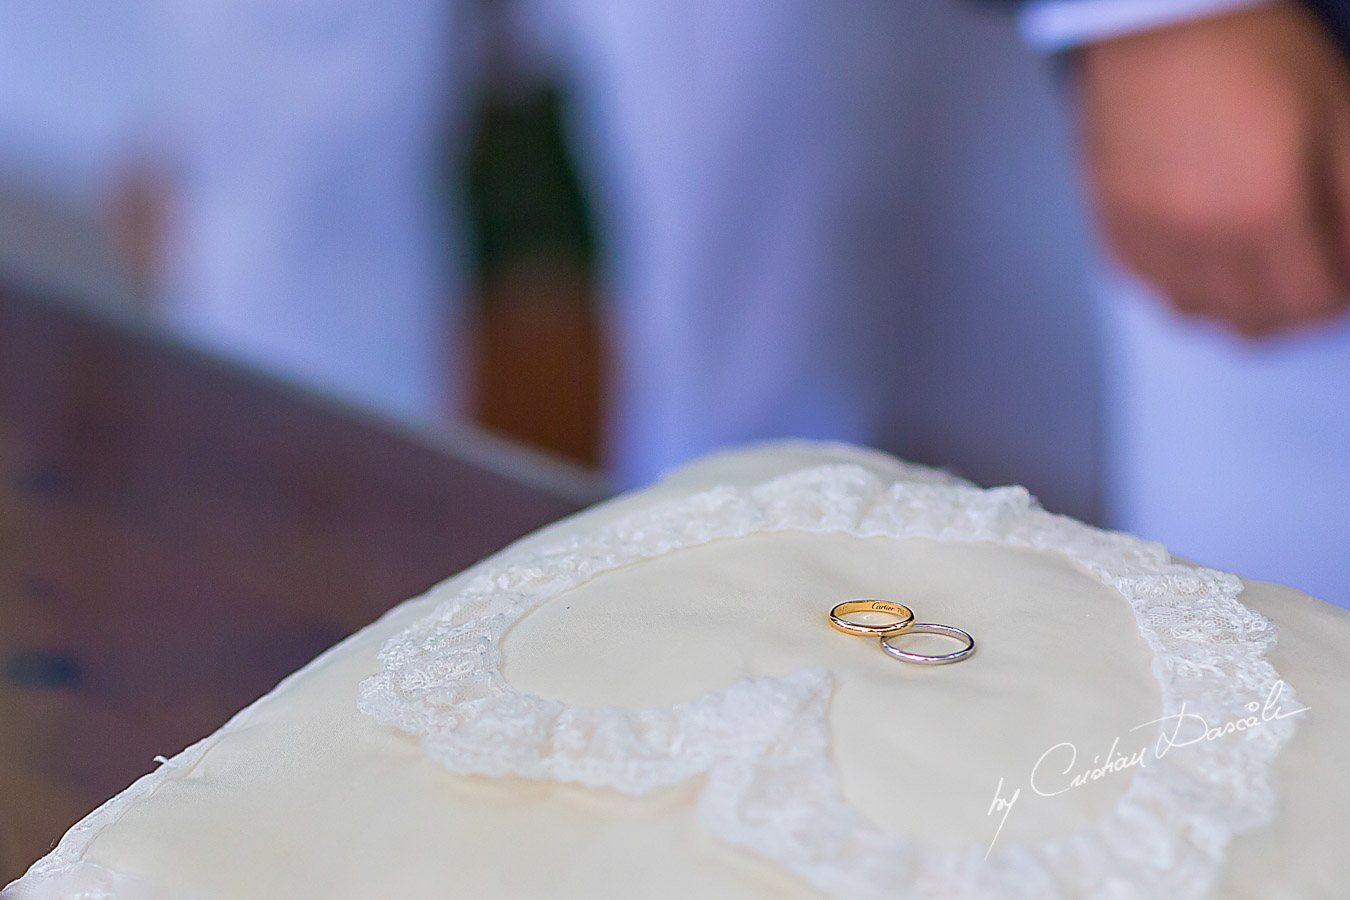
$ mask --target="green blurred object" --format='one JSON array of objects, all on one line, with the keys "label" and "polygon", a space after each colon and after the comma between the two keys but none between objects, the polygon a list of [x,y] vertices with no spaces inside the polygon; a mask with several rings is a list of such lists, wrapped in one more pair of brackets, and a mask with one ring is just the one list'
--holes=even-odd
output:
[{"label": "green blurred object", "polygon": [[594,237],[588,205],[565,144],[561,115],[562,99],[555,89],[533,91],[517,102],[490,100],[483,110],[469,165],[467,201],[473,254],[479,278],[489,277],[525,259],[542,257],[567,259],[589,269],[594,258]]}]

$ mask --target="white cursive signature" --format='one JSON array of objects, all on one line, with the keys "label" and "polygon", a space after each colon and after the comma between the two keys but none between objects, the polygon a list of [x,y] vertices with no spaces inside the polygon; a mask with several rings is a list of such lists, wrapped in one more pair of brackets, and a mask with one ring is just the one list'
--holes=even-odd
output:
[{"label": "white cursive signature", "polygon": [[[1250,715],[1211,727],[1203,717],[1187,710],[1184,702],[1179,712],[1140,724],[1129,730],[1134,731],[1159,725],[1159,736],[1152,748],[1146,746],[1132,754],[1124,755],[1119,752],[1120,736],[1114,739],[1105,757],[1094,757],[1093,765],[1077,770],[1078,750],[1072,742],[1061,742],[1047,749],[1033,766],[1028,782],[1033,792],[1040,797],[1053,797],[1116,773],[1147,766],[1150,761],[1162,759],[1171,750],[1258,728],[1268,722],[1308,712],[1308,706],[1286,711],[1279,706],[1285,683],[1281,680],[1273,685],[1264,703],[1254,701],[1245,706]],[[985,855],[987,859],[1014,806],[1021,797],[1021,788],[1015,788],[1009,796],[1004,794],[1005,779],[1000,778],[986,816],[1002,815]]]}]

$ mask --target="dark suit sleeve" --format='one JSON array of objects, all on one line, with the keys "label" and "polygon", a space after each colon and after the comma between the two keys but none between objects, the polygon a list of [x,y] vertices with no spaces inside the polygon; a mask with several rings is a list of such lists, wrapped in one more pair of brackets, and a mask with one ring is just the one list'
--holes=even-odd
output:
[{"label": "dark suit sleeve", "polygon": [[1335,37],[1344,53],[1350,57],[1350,0],[1303,0],[1321,19]]},{"label": "dark suit sleeve", "polygon": [[[1315,13],[1332,34],[1345,54],[1350,58],[1350,0],[1299,0]],[[1026,0],[977,0],[985,5],[1006,7],[1011,9],[1025,5]]]}]

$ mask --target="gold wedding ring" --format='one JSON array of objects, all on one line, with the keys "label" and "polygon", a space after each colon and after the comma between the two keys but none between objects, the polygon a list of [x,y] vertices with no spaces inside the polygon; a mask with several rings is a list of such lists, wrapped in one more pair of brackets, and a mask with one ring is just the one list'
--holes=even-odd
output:
[{"label": "gold wedding ring", "polygon": [[941,665],[956,662],[970,656],[975,650],[975,640],[969,633],[957,627],[943,624],[921,623],[913,623],[904,631],[904,635],[917,634],[933,634],[953,638],[962,643],[960,648],[950,653],[933,655],[915,653],[899,649],[888,642],[891,638],[899,635],[886,635],[881,638],[881,648],[889,655],[902,661],[927,665]]},{"label": "gold wedding ring", "polygon": [[[832,627],[839,631],[850,635],[880,638],[881,649],[891,657],[904,662],[926,665],[941,665],[956,662],[968,657],[975,652],[975,640],[971,634],[955,626],[931,623],[915,623],[913,610],[902,604],[876,598],[862,598],[841,602],[829,612],[829,620]],[[891,639],[910,634],[932,634],[956,639],[962,646],[947,654],[924,654],[903,650],[890,643]],[[842,617],[851,613],[883,613],[899,617],[898,621],[880,624],[872,624],[850,621]]]},{"label": "gold wedding ring", "polygon": [[[874,598],[863,598],[847,601],[836,605],[829,613],[830,624],[837,630],[847,634],[874,637],[884,637],[901,633],[910,628],[914,621],[914,613],[910,608],[901,604]],[[846,614],[860,612],[877,612],[900,616],[899,621],[879,624],[870,624],[850,621],[842,618]]]}]

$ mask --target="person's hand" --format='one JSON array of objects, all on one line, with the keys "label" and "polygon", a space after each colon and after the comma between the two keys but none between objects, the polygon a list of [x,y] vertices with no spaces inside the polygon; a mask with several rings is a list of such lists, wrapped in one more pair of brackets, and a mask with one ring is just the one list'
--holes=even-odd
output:
[{"label": "person's hand", "polygon": [[1125,266],[1151,284],[1179,310],[1219,320],[1252,337],[1328,319],[1350,306],[1350,72],[1321,24],[1296,4],[1282,3],[1093,44],[1079,51],[1080,124],[1087,183],[1110,247]]}]

